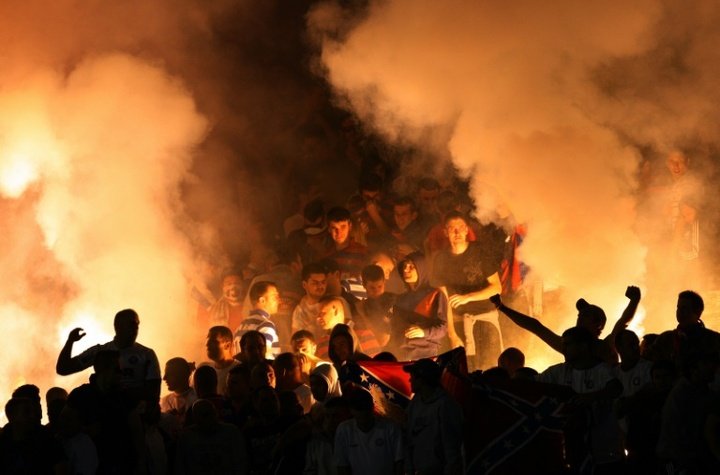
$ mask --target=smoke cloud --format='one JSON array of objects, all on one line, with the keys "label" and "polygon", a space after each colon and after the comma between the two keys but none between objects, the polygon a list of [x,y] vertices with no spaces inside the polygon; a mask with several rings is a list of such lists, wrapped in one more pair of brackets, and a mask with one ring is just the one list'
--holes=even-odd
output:
[{"label": "smoke cloud", "polygon": [[[437,143],[423,144],[423,128],[451,129],[445,146],[457,168],[470,180],[480,220],[494,221],[506,206],[518,221],[529,224],[529,234],[522,248],[522,257],[549,288],[561,285],[570,301],[582,297],[605,308],[611,325],[626,303],[623,293],[627,284],[645,285],[645,246],[636,233],[639,165],[651,163],[657,176],[666,172],[663,153],[674,147],[692,147],[706,156],[717,147],[717,89],[713,84],[717,66],[717,7],[711,2],[609,2],[489,2],[396,0],[370,3],[366,8],[355,12],[331,2],[319,5],[309,17],[309,25],[322,44],[321,67],[340,99],[366,122],[394,141],[413,141],[420,147],[437,148]],[[654,331],[674,326],[674,308],[669,306],[642,324]],[[574,323],[574,315],[568,304],[565,311],[542,316],[558,332]],[[708,171],[713,160],[696,160],[695,171]],[[670,301],[680,288],[667,289]]]},{"label": "smoke cloud", "polygon": [[[298,189],[287,184],[289,177],[312,176],[315,165],[338,151],[338,134],[326,127],[332,114],[325,85],[306,68],[307,47],[303,39],[306,4],[252,0],[246,2],[181,0],[108,2],[93,0],[79,4],[73,1],[11,0],[0,3],[0,212],[0,275],[0,331],[13,341],[0,351],[4,363],[0,400],[6,400],[10,390],[22,382],[33,382],[44,390],[54,383],[70,389],[84,378],[55,378],[53,365],[70,328],[81,325],[89,334],[76,345],[77,350],[112,338],[112,314],[125,307],[136,308],[141,318],[139,342],[155,348],[162,363],[170,357],[205,358],[199,341],[205,337],[194,325],[189,294],[192,278],[205,279],[201,269],[213,268],[213,272],[245,255],[256,243],[276,234],[275,220]],[[326,167],[330,190],[347,190],[347,180]],[[316,131],[311,144],[302,139],[308,130]]]}]

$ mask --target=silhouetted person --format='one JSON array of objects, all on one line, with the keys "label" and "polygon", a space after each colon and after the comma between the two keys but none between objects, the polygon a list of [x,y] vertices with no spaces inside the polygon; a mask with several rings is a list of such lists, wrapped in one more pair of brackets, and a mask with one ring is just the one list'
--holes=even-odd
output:
[{"label": "silhouetted person", "polygon": [[647,358],[653,361],[664,360],[674,360],[680,369],[683,365],[683,359],[694,354],[707,354],[720,352],[720,334],[705,327],[701,319],[704,308],[704,301],[700,295],[687,289],[678,295],[676,317],[678,324],[675,329],[661,333],[646,352]]},{"label": "silhouetted person", "polygon": [[514,377],[517,370],[524,367],[525,363],[525,356],[521,350],[513,347],[504,350],[498,358],[498,367],[504,368],[509,374],[511,378]]},{"label": "silhouetted person", "polygon": [[404,450],[401,429],[390,420],[375,416],[373,399],[370,393],[363,389],[357,389],[347,397],[353,418],[339,424],[335,437],[335,456],[339,475],[353,474],[394,474],[399,475],[403,473]]},{"label": "silhouetted person", "polygon": [[407,410],[407,425],[406,432],[408,451],[408,457],[405,463],[405,473],[432,474],[462,474],[462,456],[461,452],[463,432],[462,428],[463,414],[459,405],[451,399],[440,383],[442,370],[438,364],[429,359],[421,359],[411,365],[407,365],[403,369],[410,374],[410,383],[414,395]]},{"label": "silhouetted person", "polygon": [[66,460],[62,447],[48,428],[42,426],[38,413],[39,401],[24,397],[12,397],[5,406],[5,412],[8,422],[0,432],[0,469],[1,473],[22,474],[65,474]]},{"label": "silhouetted person", "polygon": [[76,388],[69,394],[66,408],[70,412],[69,416],[77,418],[83,431],[90,436],[96,447],[99,461],[98,474],[119,474],[130,473],[145,466],[145,447],[142,424],[140,416],[140,400],[121,388],[120,353],[113,350],[101,350],[96,353],[93,364],[94,372],[90,377],[90,382]]},{"label": "silhouetted person", "polygon": [[597,356],[593,348],[596,338],[586,328],[578,326],[564,331],[562,338],[562,347],[566,362],[551,366],[541,373],[538,379],[540,382],[569,386],[577,394],[572,402],[576,408],[574,415],[574,422],[566,434],[569,462],[572,468],[578,469],[589,461],[598,473],[611,473],[620,469],[624,459],[624,455],[619,425],[612,409],[614,399],[622,394],[622,386],[616,377],[611,366]]},{"label": "silhouetted person", "polygon": [[193,403],[194,423],[179,437],[175,463],[175,473],[179,475],[189,474],[218,474],[239,475],[248,474],[248,460],[245,442],[241,431],[235,426],[220,421],[216,407],[212,402],[201,399]]},{"label": "silhouetted person", "polygon": [[156,404],[160,395],[161,375],[159,363],[155,351],[136,342],[140,321],[137,313],[131,309],[125,309],[116,314],[114,320],[115,335],[112,341],[99,345],[95,345],[76,356],[72,356],[73,344],[83,338],[87,334],[80,328],[75,328],[69,334],[68,338],[59,355],[56,366],[57,373],[64,376],[76,373],[93,366],[95,357],[100,351],[107,350],[118,351],[121,372],[120,377],[120,384],[122,388],[152,404]]},{"label": "silhouetted person", "polygon": [[[575,304],[578,311],[576,326],[584,328],[594,336],[595,340],[593,351],[599,357],[611,364],[616,363],[617,357],[614,348],[615,335],[627,326],[634,316],[640,301],[641,295],[639,288],[629,285],[625,294],[630,301],[608,336],[601,341],[599,337],[605,326],[607,318],[604,312],[600,307],[590,304],[583,299],[579,299]],[[502,302],[500,295],[494,295],[490,299],[496,306],[498,310],[506,315],[516,324],[522,328],[534,334],[553,349],[561,353],[563,352],[562,337],[545,326],[538,320],[508,307]]]},{"label": "silhouetted person", "polygon": [[248,331],[239,339],[239,353],[233,357],[251,370],[255,365],[266,361],[267,347],[265,336],[258,331]]}]

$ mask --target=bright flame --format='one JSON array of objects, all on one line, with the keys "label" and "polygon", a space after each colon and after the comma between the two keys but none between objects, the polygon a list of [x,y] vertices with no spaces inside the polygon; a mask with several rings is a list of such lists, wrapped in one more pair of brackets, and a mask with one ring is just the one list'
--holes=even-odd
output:
[{"label": "bright flame", "polygon": [[[177,224],[188,224],[179,202],[180,186],[191,164],[192,149],[203,140],[207,124],[187,91],[160,68],[125,55],[112,55],[84,60],[65,75],[39,70],[18,82],[0,87],[0,195],[10,199],[0,199],[0,226],[6,233],[0,241],[0,272],[4,278],[0,293],[0,332],[12,341],[0,350],[0,406],[21,378],[40,387],[42,393],[54,385],[70,390],[87,379],[87,372],[69,377],[56,377],[53,365],[72,328],[81,327],[88,334],[73,346],[73,356],[93,345],[111,341],[113,314],[124,308],[134,308],[140,316],[139,342],[154,349],[161,363],[173,356],[195,357],[194,321],[190,320],[188,275],[193,262],[189,244]],[[35,182],[34,193],[23,193]]]},{"label": "bright flame", "polygon": [[28,161],[17,155],[13,155],[6,160],[1,160],[2,164],[2,169],[0,169],[0,189],[5,196],[12,198],[16,198],[20,196],[31,183],[37,180],[38,177],[36,168]]}]

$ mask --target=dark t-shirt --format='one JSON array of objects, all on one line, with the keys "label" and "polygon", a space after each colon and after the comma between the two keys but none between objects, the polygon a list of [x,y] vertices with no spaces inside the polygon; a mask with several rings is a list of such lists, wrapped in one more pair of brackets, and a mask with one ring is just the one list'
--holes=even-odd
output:
[{"label": "dark t-shirt", "polygon": [[[465,294],[481,290],[489,286],[487,279],[498,271],[502,257],[502,253],[497,251],[496,246],[485,246],[478,242],[470,242],[466,251],[461,254],[455,255],[448,249],[443,250],[438,253],[434,261],[431,283],[434,287],[447,286],[449,296],[456,294]],[[454,309],[455,314],[459,315],[466,314],[479,314],[489,312],[495,309],[494,305],[488,300],[469,302]]]}]

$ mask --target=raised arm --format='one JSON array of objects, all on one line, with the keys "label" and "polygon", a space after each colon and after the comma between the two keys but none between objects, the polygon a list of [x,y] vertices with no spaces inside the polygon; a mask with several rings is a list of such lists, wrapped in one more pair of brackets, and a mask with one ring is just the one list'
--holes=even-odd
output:
[{"label": "raised arm", "polygon": [[628,286],[624,295],[629,299],[629,301],[627,306],[613,327],[612,331],[605,339],[613,351],[615,351],[615,336],[621,331],[627,328],[627,327],[634,317],[641,299],[641,292],[639,288],[635,286]]},{"label": "raised arm", "polygon": [[84,365],[78,358],[72,358],[72,350],[74,343],[83,338],[87,334],[80,328],[74,328],[69,334],[65,344],[61,350],[56,365],[56,373],[62,376],[65,376],[79,372],[89,367]]},{"label": "raised arm", "polygon": [[551,330],[543,325],[539,320],[523,314],[504,305],[501,300],[500,295],[497,294],[489,298],[499,311],[503,313],[518,326],[534,334],[556,351],[562,353],[562,338]]}]

